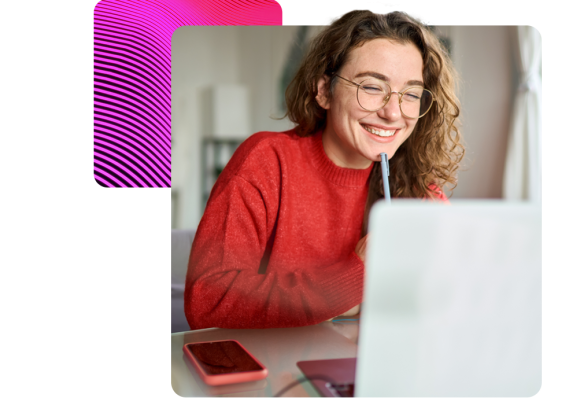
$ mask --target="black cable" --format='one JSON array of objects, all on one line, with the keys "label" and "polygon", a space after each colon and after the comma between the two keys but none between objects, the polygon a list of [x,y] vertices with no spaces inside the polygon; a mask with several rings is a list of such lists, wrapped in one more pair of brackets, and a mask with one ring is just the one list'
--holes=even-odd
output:
[{"label": "black cable", "polygon": [[332,384],[335,383],[332,379],[326,376],[322,375],[317,375],[310,377],[311,378],[306,377],[300,380],[295,381],[288,385],[283,389],[273,396],[274,397],[279,397],[286,392],[295,386],[305,382],[307,381],[316,380],[322,380],[328,382]]}]

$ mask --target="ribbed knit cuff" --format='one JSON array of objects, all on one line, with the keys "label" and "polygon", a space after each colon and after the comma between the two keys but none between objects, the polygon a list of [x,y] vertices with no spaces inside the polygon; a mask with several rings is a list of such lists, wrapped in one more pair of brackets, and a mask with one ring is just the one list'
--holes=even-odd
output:
[{"label": "ribbed knit cuff", "polygon": [[354,251],[349,256],[349,257],[341,262],[331,266],[331,269],[342,268],[342,272],[338,272],[335,274],[322,275],[326,278],[321,282],[321,289],[330,309],[333,310],[339,310],[341,314],[347,311],[356,305],[362,302],[364,287],[364,264]]}]

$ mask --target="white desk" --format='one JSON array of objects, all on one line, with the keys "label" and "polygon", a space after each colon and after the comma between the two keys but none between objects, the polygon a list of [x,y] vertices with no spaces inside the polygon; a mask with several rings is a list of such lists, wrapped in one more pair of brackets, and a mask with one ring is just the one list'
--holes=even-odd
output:
[{"label": "white desk", "polygon": [[[249,330],[219,329],[209,329],[171,334],[171,365],[172,387],[179,396],[187,397],[226,396],[251,397],[273,396],[293,382],[304,378],[301,372],[296,365],[297,361],[356,357],[357,347],[358,321],[324,322],[314,326],[294,328]],[[183,356],[182,348],[184,344],[192,342],[221,340],[232,339],[237,340],[268,368],[268,376],[265,380],[239,384],[211,387],[204,384],[191,365]],[[320,396],[308,381],[289,389],[283,396],[315,397]]]}]

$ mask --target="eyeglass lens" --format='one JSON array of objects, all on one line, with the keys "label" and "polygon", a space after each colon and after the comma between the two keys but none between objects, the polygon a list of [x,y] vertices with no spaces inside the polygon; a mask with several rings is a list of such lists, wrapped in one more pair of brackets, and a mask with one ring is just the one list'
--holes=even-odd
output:
[{"label": "eyeglass lens", "polygon": [[[376,79],[373,78],[363,81],[358,89],[357,95],[358,101],[362,108],[371,111],[376,111],[380,109],[385,105],[387,97],[389,94],[390,90],[386,83]],[[416,86],[405,89],[402,93],[401,103],[400,107],[403,114],[408,117],[417,118],[427,113],[432,104],[432,94],[427,90],[419,86]]]}]

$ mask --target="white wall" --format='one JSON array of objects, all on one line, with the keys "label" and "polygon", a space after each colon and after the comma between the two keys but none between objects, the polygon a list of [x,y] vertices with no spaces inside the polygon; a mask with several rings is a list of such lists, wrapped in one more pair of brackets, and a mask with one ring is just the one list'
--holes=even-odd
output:
[{"label": "white wall", "polygon": [[172,189],[177,191],[179,200],[176,206],[178,214],[174,217],[177,228],[196,228],[202,211],[200,194],[201,184],[200,160],[201,156],[200,141],[203,136],[203,100],[202,95],[210,85],[217,83],[231,84],[240,82],[240,61],[238,57],[238,41],[239,27],[226,26],[222,27],[194,27],[184,26],[176,30],[173,36],[172,51]]},{"label": "white wall", "polygon": [[[275,131],[289,129],[293,126],[287,119],[279,121],[269,117],[282,115],[277,106],[277,85],[291,44],[294,40],[297,27],[250,27],[234,26],[206,27],[202,26],[192,27],[185,26],[177,29],[173,36],[172,99],[172,133],[173,137],[172,158],[172,190],[178,194],[177,212],[173,216],[173,228],[196,228],[202,214],[201,197],[201,142],[205,120],[203,108],[205,91],[213,84],[239,84],[248,86],[252,132],[267,130]],[[453,62],[461,75],[462,133],[466,142],[467,152],[459,178],[458,187],[454,190],[452,198],[500,198],[513,89],[513,66],[509,27],[485,27],[445,26],[438,29],[451,38]],[[311,27],[310,36],[314,35],[320,28]]]},{"label": "white wall", "polygon": [[511,28],[507,26],[454,26],[449,28],[452,45],[452,55],[453,61],[462,79],[460,97],[462,108],[462,131],[467,147],[465,158],[462,163],[458,186],[453,192],[452,198],[502,198],[502,181],[514,90],[514,69],[511,44]]}]

